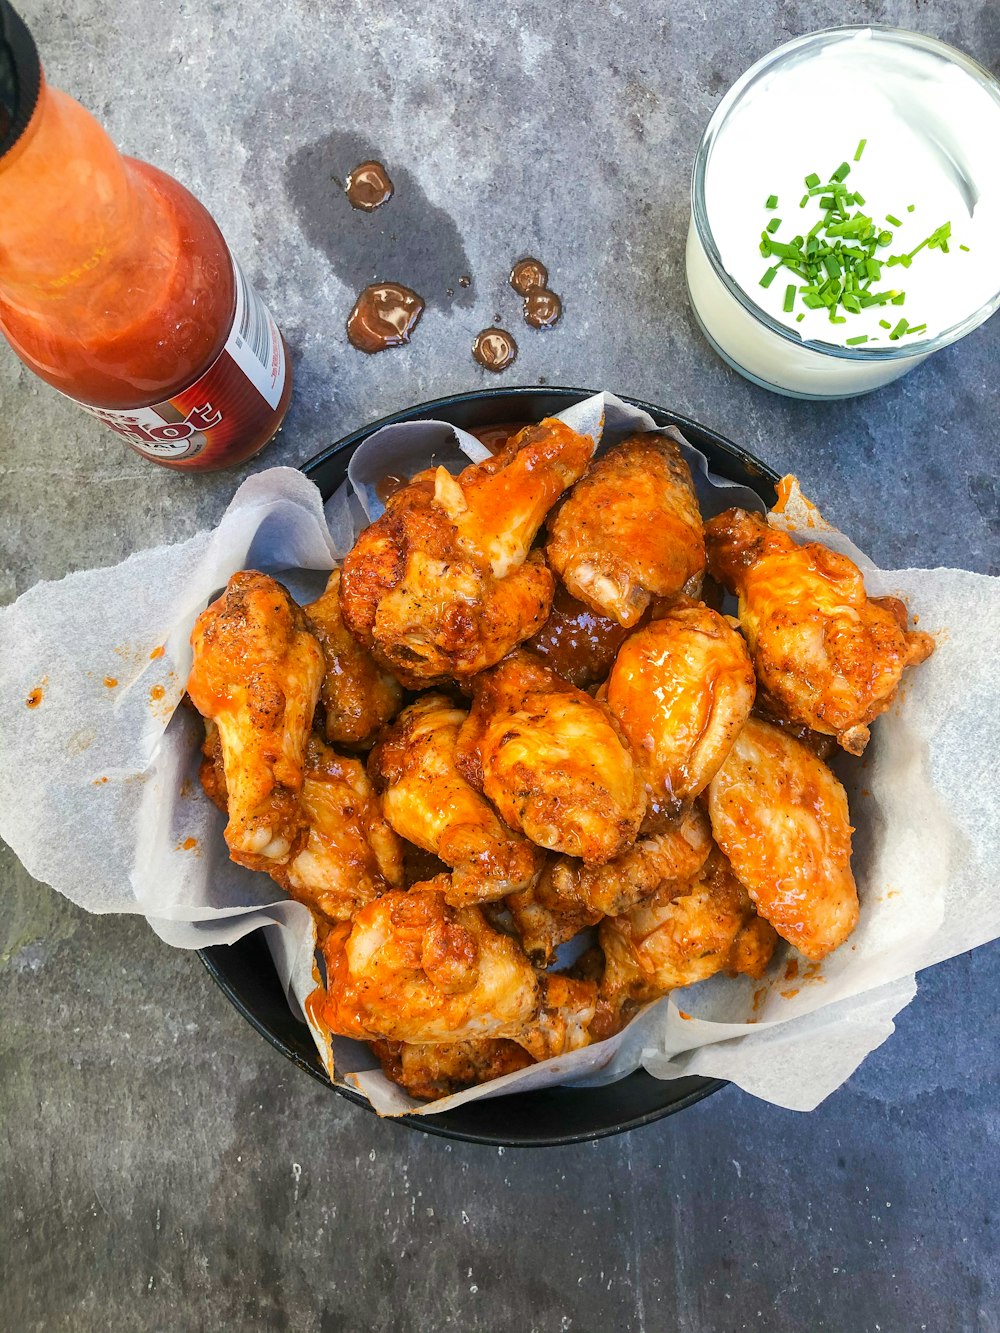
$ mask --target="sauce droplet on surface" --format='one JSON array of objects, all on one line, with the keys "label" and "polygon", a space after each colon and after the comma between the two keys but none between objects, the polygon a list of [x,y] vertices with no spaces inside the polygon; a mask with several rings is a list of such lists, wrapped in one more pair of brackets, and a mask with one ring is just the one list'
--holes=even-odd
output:
[{"label": "sauce droplet on surface", "polygon": [[561,300],[557,294],[546,288],[542,287],[533,289],[526,294],[523,305],[524,320],[535,329],[550,329],[558,322],[562,312]]},{"label": "sauce droplet on surface", "polygon": [[159,645],[152,650],[149,655],[150,660],[157,660],[163,657],[165,649],[163,645]]},{"label": "sauce droplet on surface", "polygon": [[181,844],[181,848],[184,850],[193,850],[198,844],[197,838],[191,837],[187,837]]},{"label": "sauce droplet on surface", "polygon": [[470,275],[461,275],[459,278],[459,287],[466,288],[470,287],[472,279]]},{"label": "sauce droplet on surface", "polygon": [[158,684],[153,686],[150,690],[150,699],[155,702],[157,702],[163,699],[165,695],[165,690],[163,686]]},{"label": "sauce droplet on surface", "polygon": [[43,691],[41,687],[35,687],[29,694],[25,701],[26,707],[30,709],[34,709],[38,707],[42,701],[43,697]]},{"label": "sauce droplet on surface", "polygon": [[484,368],[495,373],[500,373],[513,363],[517,355],[517,345],[512,336],[504,330],[496,327],[491,327],[479,332],[473,344],[473,358]]},{"label": "sauce droplet on surface", "polygon": [[526,257],[516,262],[509,275],[510,284],[519,295],[525,296],[535,288],[545,288],[549,276],[546,267],[538,260],[532,257]]},{"label": "sauce droplet on surface", "polygon": [[384,165],[376,160],[367,160],[356,167],[348,174],[345,188],[349,203],[354,209],[370,212],[384,205],[392,196],[395,189]]},{"label": "sauce droplet on surface", "polygon": [[376,484],[375,489],[377,497],[385,504],[390,497],[409,484],[409,477],[390,473],[382,477]]},{"label": "sauce droplet on surface", "polygon": [[393,283],[368,285],[360,294],[347,320],[347,334],[352,345],[369,355],[407,343],[423,312],[425,303],[417,293],[402,285]]},{"label": "sauce droplet on surface", "polygon": [[118,683],[118,679],[110,676],[106,676],[103,681],[105,686],[110,689],[117,687]]}]

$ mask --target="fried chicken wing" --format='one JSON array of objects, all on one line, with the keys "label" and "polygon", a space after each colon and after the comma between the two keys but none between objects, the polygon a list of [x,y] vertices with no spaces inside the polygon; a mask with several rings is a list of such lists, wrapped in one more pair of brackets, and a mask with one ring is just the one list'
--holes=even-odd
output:
[{"label": "fried chicken wing", "polygon": [[233,860],[255,869],[286,861],[307,825],[300,801],[305,751],[324,671],[323,653],[300,609],[276,580],[251,570],[233,574],[224,593],[198,617],[191,637],[194,659],[186,689],[197,709],[217,727],[225,775],[229,818],[225,834]]},{"label": "fried chicken wing", "polygon": [[457,755],[459,767],[469,782],[483,791],[511,827],[523,831],[536,845],[582,858],[589,865],[599,865],[620,854],[633,843],[646,809],[645,790],[630,749],[609,712],[526,651],[519,650],[473,682],[474,707],[460,732]]},{"label": "fried chicken wing", "polygon": [[657,834],[640,838],[629,850],[603,866],[588,867],[576,858],[560,857],[549,860],[536,880],[523,891],[510,895],[506,901],[514,926],[531,961],[538,967],[549,966],[558,948],[606,915],[619,915],[669,882],[689,879],[704,864],[712,845],[708,818],[697,805],[685,813],[683,817]]},{"label": "fried chicken wing", "polygon": [[[562,863],[561,859],[548,862],[538,877],[524,889],[507,897],[506,905],[525,952],[536,967],[546,967],[551,963],[558,948],[600,920],[601,915],[577,899],[558,893],[553,886],[553,872]],[[572,862],[579,867],[581,862]]]},{"label": "fried chicken wing", "polygon": [[494,900],[528,885],[541,868],[543,853],[501,821],[483,796],[464,779],[455,762],[456,739],[467,714],[443,694],[426,694],[404,711],[371,753],[368,769],[381,793],[385,817],[400,836],[431,853],[453,869],[446,900],[452,905]]},{"label": "fried chicken wing", "polygon": [[585,471],[594,443],[553,419],[517,432],[498,454],[453,476],[441,467],[422,473],[389,498],[384,514],[361,534],[344,562],[341,586],[341,611],[349,630],[405,684],[417,688],[452,678],[467,679],[500,660],[512,648],[538,631],[548,615],[555,581],[538,553],[528,556],[534,537],[552,503]]},{"label": "fried chicken wing", "polygon": [[305,903],[326,922],[346,921],[357,909],[391,887],[403,884],[403,855],[401,843],[387,822],[361,763],[356,758],[340,756],[315,735],[309,741],[301,802],[308,825],[307,842],[288,864],[271,870],[271,874],[293,897]]},{"label": "fried chicken wing", "polygon": [[352,748],[362,748],[371,741],[377,731],[394,717],[402,706],[403,690],[393,676],[379,666],[369,651],[359,643],[345,626],[340,609],[341,570],[334,570],[321,597],[304,608],[310,625],[323,650],[325,666],[320,698],[325,712],[325,735],[329,742]]},{"label": "fried chicken wing", "polygon": [[852,832],[845,789],[826,765],[804,744],[759,718],[751,716],[709,788],[709,809],[714,837],[749,892],[759,914],[810,960],[820,960],[847,940],[858,920],[858,897],[850,866]]},{"label": "fried chicken wing", "polygon": [[711,832],[707,816],[700,807],[694,806],[671,824],[654,834],[640,837],[629,850],[602,866],[588,867],[575,860],[561,858],[550,868],[551,893],[565,904],[578,904],[598,917],[609,915],[620,915],[667,883],[689,880],[703,866],[712,848]]},{"label": "fried chicken wing", "polygon": [[585,1042],[597,990],[593,984],[537,975],[515,940],[490,928],[478,907],[450,908],[445,901],[447,875],[406,891],[391,890],[358,911],[352,921],[332,929],[324,946],[328,991],[323,1014],[331,1031],[353,1038],[438,1044],[485,1038],[515,1040],[535,1058],[545,1058]]},{"label": "fried chicken wing", "polygon": [[383,1041],[373,1042],[373,1048],[387,1077],[417,1098],[436,1099],[500,1077],[534,1063],[532,1057],[517,1044],[507,1039],[483,1038],[451,1043],[423,1044]]},{"label": "fried chicken wing", "polygon": [[[599,939],[607,961],[600,994],[615,1007],[654,1000],[673,989],[701,981],[727,968],[734,970],[746,961],[758,968],[766,948],[766,934],[761,933],[753,956],[735,947],[753,916],[753,908],[747,891],[734,874],[724,856],[715,849],[695,878],[668,884],[624,915],[602,921]],[[776,937],[770,931],[771,951]]]},{"label": "fried chicken wing", "polygon": [[674,440],[650,433],[632,436],[597,458],[549,522],[548,559],[573,596],[624,626],[634,626],[653,598],[678,594],[690,580],[701,574],[706,564],[701,519],[689,468]]},{"label": "fried chicken wing", "polygon": [[[362,765],[356,758],[340,756],[313,734],[308,743],[300,802],[305,831],[289,861],[267,861],[260,865],[289,895],[308,906],[315,914],[321,937],[330,923],[348,919],[356,909],[390,887],[404,883],[403,849],[400,841],[386,821]],[[225,814],[229,809],[218,730],[208,721],[200,777],[206,793]]]},{"label": "fried chicken wing", "polygon": [[764,517],[735,508],[713,518],[705,528],[711,574],[739,597],[739,618],[749,644],[759,684],[770,712],[836,738],[843,748],[854,754],[862,754],[869,737],[869,724],[890,705],[905,667],[921,662],[933,651],[933,641],[928,634],[907,630],[907,610],[896,598],[869,599],[861,572],[851,560],[816,543],[797,544],[787,533],[771,528]]},{"label": "fried chicken wing", "polygon": [[573,597],[560,582],[556,587],[549,616],[542,628],[525,644],[525,648],[535,653],[548,665],[579,689],[585,689],[606,679],[621,645],[630,631]]},{"label": "fried chicken wing", "polygon": [[607,703],[630,742],[648,788],[651,817],[671,816],[703,790],[724,760],[752,708],[757,686],[749,654],[743,639],[720,614],[703,606],[677,607],[632,635],[621,647],[607,682]]}]

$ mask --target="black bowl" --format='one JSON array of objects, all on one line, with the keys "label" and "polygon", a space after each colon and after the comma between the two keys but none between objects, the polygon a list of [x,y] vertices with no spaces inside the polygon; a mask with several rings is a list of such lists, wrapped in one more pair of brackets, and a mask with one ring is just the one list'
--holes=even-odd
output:
[{"label": "black bowl", "polygon": [[[663,1081],[638,1071],[615,1083],[595,1088],[553,1088],[471,1103],[440,1115],[400,1117],[400,1122],[416,1129],[454,1139],[501,1146],[554,1146],[600,1138],[653,1122],[693,1104],[724,1086],[723,1080],[692,1077]],[[250,1024],[299,1068],[370,1112],[370,1104],[357,1091],[332,1084],[323,1069],[307,1026],[292,1014],[260,932],[254,932],[233,945],[212,946],[199,951],[204,964],[225,995]],[[533,422],[560,412],[593,391],[559,387],[491,389],[450,396],[410,408],[359,429],[306,463],[302,469],[327,499],[345,478],[348,461],[356,447],[381,426],[418,419],[442,419],[470,431],[507,422]],[[685,417],[634,399],[624,400],[648,412],[659,426],[674,424],[706,455],[713,472],[754,489],[770,507],[776,501],[777,474],[749,453],[718,434]]]}]

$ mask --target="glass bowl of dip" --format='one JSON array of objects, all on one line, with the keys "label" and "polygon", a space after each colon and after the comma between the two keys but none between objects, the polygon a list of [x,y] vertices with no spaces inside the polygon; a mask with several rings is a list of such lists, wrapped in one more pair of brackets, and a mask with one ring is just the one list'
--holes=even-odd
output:
[{"label": "glass bowl of dip", "polygon": [[[750,68],[723,98],[706,129],[694,166],[685,270],[692,309],[710,345],[738,372],[763,387],[801,399],[833,399],[863,394],[895,379],[982,324],[1000,304],[1000,81],[969,57],[935,38],[896,28],[874,25],[839,27],[811,33],[783,45]],[[818,216],[815,208],[800,209],[807,174],[828,180],[842,161],[851,168],[844,184],[863,192],[864,212],[893,233],[893,242],[877,255],[884,265],[879,287],[905,290],[905,303],[870,308],[831,325],[827,311],[806,309],[798,299],[789,313],[783,309],[787,283],[799,281],[783,267],[766,289],[760,279],[775,260],[761,257],[761,234],[773,217],[783,220],[777,241],[809,228]],[[914,249],[944,223],[952,224],[948,250],[924,247],[907,266],[884,266],[889,253]],[[893,326],[901,315],[923,331],[890,339],[880,319]]]}]

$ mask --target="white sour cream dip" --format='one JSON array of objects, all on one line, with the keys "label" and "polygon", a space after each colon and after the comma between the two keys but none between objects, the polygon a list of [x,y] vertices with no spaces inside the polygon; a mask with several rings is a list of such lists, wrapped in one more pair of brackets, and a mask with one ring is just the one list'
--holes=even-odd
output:
[{"label": "white sour cream dip", "polygon": [[[802,397],[840,397],[865,392],[903,374],[935,350],[978,326],[1000,302],[1000,86],[989,73],[944,43],[902,30],[871,27],[836,29],[799,38],[766,57],[741,78],[719,106],[707,130],[695,168],[692,221],[687,245],[687,277],[692,306],[711,343],[736,369],[765,386]],[[870,307],[834,325],[825,310],[807,309],[798,290],[805,282],[781,265],[767,289],[759,280],[779,260],[760,256],[761,233],[773,217],[782,219],[773,239],[787,243],[806,232],[824,216],[815,198],[800,208],[810,172],[825,182],[845,160],[851,168],[843,183],[865,199],[849,208],[870,216],[876,226],[892,233],[892,242],[875,251],[884,268],[870,289],[905,291],[904,303]],[[888,255],[911,251],[944,223],[952,224],[948,253],[924,246],[907,267],[887,264]],[[925,330],[891,341],[882,319],[896,326],[901,317]],[[797,287],[792,312],[783,310],[788,285]],[[846,342],[863,334],[870,340],[860,347]],[[770,195],[778,196],[777,208],[765,207]],[[866,141],[859,160],[854,159],[861,139]]]}]

